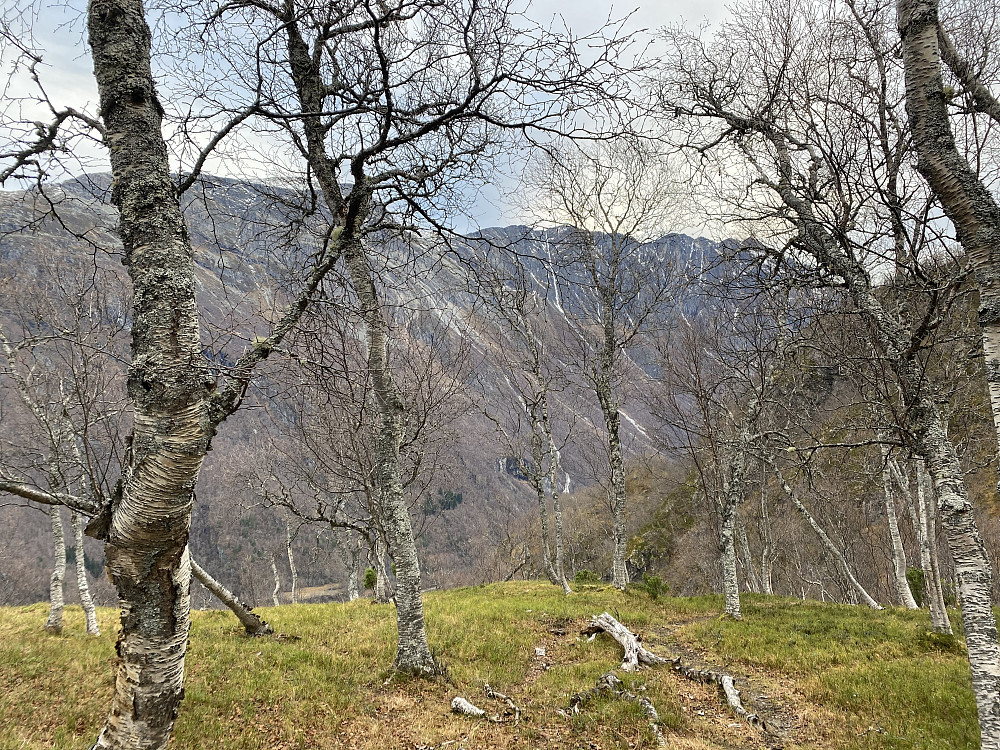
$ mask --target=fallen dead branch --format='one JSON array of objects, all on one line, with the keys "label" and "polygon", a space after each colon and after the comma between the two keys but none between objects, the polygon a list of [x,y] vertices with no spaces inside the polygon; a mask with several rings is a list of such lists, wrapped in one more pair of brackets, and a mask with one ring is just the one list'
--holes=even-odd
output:
[{"label": "fallen dead branch", "polygon": [[713,683],[717,685],[726,702],[736,715],[754,727],[766,731],[770,731],[765,722],[758,714],[748,711],[743,705],[739,691],[735,686],[735,679],[730,675],[710,669],[699,669],[683,664],[679,657],[667,659],[655,655],[642,646],[641,639],[608,613],[592,617],[589,625],[581,633],[592,638],[601,632],[605,632],[617,641],[623,648],[625,653],[621,667],[624,671],[631,672],[638,670],[640,664],[652,666],[669,663],[676,672],[689,679],[704,683]]},{"label": "fallen dead branch", "polygon": [[600,615],[592,617],[590,625],[581,632],[585,635],[589,635],[591,640],[599,633],[604,632],[613,637],[624,648],[624,656],[621,669],[627,672],[633,672],[638,670],[640,663],[651,666],[665,664],[666,660],[651,653],[642,646],[641,638],[634,634],[607,612]]}]

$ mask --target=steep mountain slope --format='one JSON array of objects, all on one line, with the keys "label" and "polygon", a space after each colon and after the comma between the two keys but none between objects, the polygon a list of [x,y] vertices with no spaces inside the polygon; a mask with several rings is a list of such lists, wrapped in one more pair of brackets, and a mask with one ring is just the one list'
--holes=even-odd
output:
[{"label": "steep mountain slope", "polygon": [[[440,469],[411,499],[421,536],[419,544],[429,587],[490,579],[505,572],[483,563],[485,555],[508,543],[531,516],[534,501],[509,447],[497,439],[497,413],[519,411],[509,369],[511,340],[484,315],[472,271],[486,259],[521,258],[546,321],[553,368],[565,376],[565,385],[553,396],[552,417],[562,442],[563,491],[599,482],[603,469],[600,410],[581,382],[579,348],[561,345],[568,332],[585,325],[590,313],[585,280],[574,268],[554,268],[553,255],[569,230],[509,227],[486,230],[477,238],[441,240],[412,235],[403,240],[370,239],[378,249],[378,275],[395,323],[395,351],[402,362],[407,351],[440,351],[437,380],[448,383],[454,398],[438,416],[440,436],[435,448]],[[211,178],[185,194],[184,207],[196,255],[206,370],[220,373],[277,316],[309,255],[324,242],[324,223],[310,196],[286,188]],[[269,558],[277,556],[285,589],[289,583],[284,551],[286,515],[265,506],[248,479],[271,449],[262,434],[287,436],[298,420],[293,406],[310,338],[305,334],[264,370],[245,411],[221,428],[199,483],[191,541],[193,553],[251,601],[265,601],[273,587]],[[80,291],[117,311],[120,336],[101,345],[121,375],[127,341],[127,291],[106,288],[109,279],[123,278],[114,231],[116,216],[107,201],[108,175],[93,175],[39,191],[0,194],[0,320],[12,341],[24,335],[32,293],[42,292],[58,305],[58,269],[70,269],[74,277],[93,277]],[[47,520],[39,513],[17,507],[0,507],[10,533],[2,545],[3,565],[19,574],[0,582],[0,603],[21,603],[45,597],[47,586]],[[639,396],[656,366],[649,352],[635,346],[624,352],[622,426],[626,452],[633,457],[656,452],[653,424]],[[335,583],[325,593],[341,592],[344,573],[328,527],[302,527],[293,519],[300,588]],[[675,270],[708,267],[714,258],[713,243],[673,234],[642,248],[641,266]],[[40,481],[37,458],[29,460],[36,430],[8,388],[0,391],[5,425],[11,431],[0,461]],[[341,333],[357,347],[362,336],[349,312],[351,296],[337,279],[324,291],[322,310],[342,310]],[[107,438],[120,443],[104,450],[111,477],[125,437],[120,434]],[[87,556],[102,559],[100,545],[87,541]],[[105,586],[100,591],[107,604],[112,592]]]}]

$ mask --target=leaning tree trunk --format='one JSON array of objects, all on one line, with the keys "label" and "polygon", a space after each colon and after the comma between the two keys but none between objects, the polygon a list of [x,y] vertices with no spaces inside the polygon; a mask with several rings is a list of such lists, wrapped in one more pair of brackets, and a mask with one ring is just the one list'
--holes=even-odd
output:
[{"label": "leaning tree trunk", "polygon": [[225,605],[230,609],[244,627],[247,634],[253,636],[273,634],[273,628],[255,613],[233,593],[209,574],[192,558],[190,562],[194,577]]},{"label": "leaning tree trunk", "polygon": [[140,0],[94,0],[88,8],[88,29],[113,175],[112,200],[119,210],[124,259],[133,283],[132,358],[126,385],[134,416],[130,459],[124,469],[120,496],[112,501],[106,534],[107,571],[117,590],[122,612],[118,645],[119,665],[110,715],[94,746],[95,750],[158,750],[168,743],[183,694],[184,660],[190,625],[190,565],[187,548],[194,489],[210,437],[207,398],[210,386],[204,369],[195,294],[193,254],[168,166],[166,148],[160,131],[162,108],[156,98],[150,66],[150,35]]},{"label": "leaning tree trunk", "polygon": [[96,615],[96,609],[89,588],[86,572],[82,520],[79,513],[73,512],[71,516],[71,527],[73,531],[76,556],[76,574],[79,594],[83,610],[85,614],[87,634],[96,636],[101,635]]},{"label": "leaning tree trunk", "polygon": [[823,545],[836,561],[856,594],[870,609],[883,610],[882,606],[871,596],[854,575],[843,553],[830,538],[803,504],[793,490],[787,483],[775,462],[773,469],[776,477],[785,494],[817,535]]},{"label": "leaning tree trunk", "polygon": [[394,665],[401,671],[417,673],[432,673],[435,665],[427,642],[423,613],[420,568],[408,509],[404,498],[400,462],[400,450],[404,435],[405,404],[392,375],[388,358],[389,331],[361,242],[356,240],[345,249],[345,260],[365,323],[368,352],[368,365],[380,417],[379,432],[376,439],[376,465],[379,499],[396,574],[395,600],[397,615],[398,644]]},{"label": "leaning tree trunk", "polygon": [[46,630],[55,633],[61,633],[63,624],[64,596],[63,588],[66,565],[66,552],[64,532],[61,516],[61,506],[54,505],[49,508],[50,519],[53,538],[53,570],[50,576],[49,596],[50,602],[49,614],[44,626]]},{"label": "leaning tree trunk", "polygon": [[[944,92],[939,45],[939,30],[938,0],[897,0],[897,20],[902,42],[902,53],[905,75],[906,105],[913,143],[918,156],[917,167],[929,184],[954,226],[959,240],[974,265],[979,289],[979,321],[984,342],[985,368],[997,437],[1000,444],[1000,207],[992,194],[979,179],[957,147],[949,119],[948,98]],[[973,96],[979,98],[975,85],[979,81],[968,71],[956,66],[960,78],[968,85]],[[981,110],[996,116],[996,103],[993,99],[991,109],[984,106],[988,102],[978,101]],[[1000,715],[993,724],[1000,735]]]},{"label": "leaning tree trunk", "polygon": [[898,599],[901,605],[911,610],[919,609],[910,589],[906,575],[907,569],[906,557],[899,530],[894,501],[892,495],[890,468],[887,462],[888,458],[883,450],[883,468],[882,472],[887,518],[888,529],[891,543],[894,581]]}]

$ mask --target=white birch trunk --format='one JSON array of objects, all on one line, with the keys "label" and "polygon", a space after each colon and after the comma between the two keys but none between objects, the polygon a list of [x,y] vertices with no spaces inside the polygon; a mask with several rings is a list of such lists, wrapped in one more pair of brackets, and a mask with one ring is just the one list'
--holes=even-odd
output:
[{"label": "white birch trunk", "polygon": [[753,559],[750,550],[748,536],[744,525],[737,515],[736,522],[742,560],[745,573],[746,584],[750,591],[754,593],[760,593],[761,591],[759,580],[753,564]]},{"label": "white birch trunk", "polygon": [[49,508],[50,521],[53,538],[53,570],[50,576],[49,596],[50,602],[49,615],[44,626],[46,630],[55,633],[61,633],[63,624],[64,596],[63,588],[66,565],[66,553],[64,533],[61,515],[61,506],[54,505]]},{"label": "white birch trunk", "polygon": [[297,604],[297,572],[295,564],[292,546],[292,538],[290,526],[286,521],[286,548],[287,556],[290,568],[291,584],[291,604]]},{"label": "white birch trunk", "polygon": [[842,572],[849,582],[852,589],[865,604],[872,609],[883,610],[882,606],[871,596],[854,575],[844,555],[809,512],[792,489],[785,480],[777,464],[772,464],[775,475],[783,491],[819,538],[824,546],[837,562]]},{"label": "white birch trunk", "polygon": [[549,487],[552,500],[555,537],[555,574],[564,594],[572,593],[565,573],[564,556],[564,538],[563,517],[561,503],[561,495],[558,485],[558,476],[560,468],[559,453],[554,437],[548,415],[547,399],[543,397],[542,404],[542,425],[548,445],[549,459]]},{"label": "white birch trunk", "polygon": [[343,565],[347,574],[347,601],[354,601],[360,598],[358,570],[362,547],[362,537],[358,534],[356,543],[352,541],[351,532],[346,529],[341,529],[337,535],[337,548]]},{"label": "white birch trunk", "polygon": [[773,595],[773,587],[772,583],[773,567],[772,549],[773,543],[770,526],[770,519],[766,504],[766,493],[762,490],[760,497],[761,519],[761,526],[763,534],[763,541],[761,553],[761,591],[767,595]]},{"label": "white birch trunk", "polygon": [[944,600],[937,551],[936,518],[934,497],[923,461],[917,461],[917,493],[922,525],[921,543],[922,547],[922,562],[926,557],[925,570],[925,588],[934,632],[952,634],[952,628]]},{"label": "white birch trunk", "polygon": [[555,585],[560,585],[553,562],[550,540],[550,535],[547,504],[547,497],[544,484],[545,478],[543,466],[545,459],[545,449],[547,445],[544,434],[544,429],[536,406],[529,415],[532,423],[531,448],[533,466],[524,468],[535,490],[539,513],[542,548],[542,560],[544,572],[549,582]]},{"label": "white birch trunk", "polygon": [[[356,172],[351,205],[344,205],[335,164],[326,151],[327,131],[318,113],[324,111],[327,94],[318,66],[295,22],[285,25],[289,65],[301,112],[311,113],[302,119],[308,161],[322,191],[324,201],[334,217],[344,217],[345,228],[340,240],[343,256],[364,324],[369,371],[380,418],[379,432],[375,442],[377,488],[387,539],[396,570],[396,601],[398,641],[395,665],[399,670],[420,673],[433,671],[433,662],[427,642],[424,622],[419,565],[409,513],[404,497],[401,477],[400,450],[404,435],[405,404],[394,380],[388,358],[389,328],[363,245],[356,233],[368,213],[371,195],[363,193],[364,173]],[[355,165],[359,171],[363,168],[360,162]]]},{"label": "white birch trunk", "polygon": [[400,449],[404,436],[404,421],[405,407],[399,390],[393,378],[388,360],[389,331],[361,242],[356,240],[345,249],[345,258],[350,277],[362,309],[368,348],[368,363],[381,422],[376,442],[378,492],[389,549],[395,565],[396,575],[395,597],[398,639],[395,667],[402,671],[417,673],[433,672],[434,665],[427,641],[423,613],[420,568],[401,478]]},{"label": "white birch trunk", "polygon": [[[947,97],[944,92],[939,41],[943,38],[952,68],[976,99],[978,107],[995,118],[998,113],[996,100],[968,66],[961,65],[939,22],[938,0],[897,0],[897,20],[901,36],[906,88],[906,106],[915,149],[918,156],[917,167],[930,185],[955,227],[957,237],[974,265],[979,291],[979,322],[983,337],[984,363],[997,440],[1000,445],[1000,263],[996,251],[1000,245],[1000,208],[994,196],[978,177],[957,147],[950,123]],[[995,720],[1000,735],[1000,719]]]},{"label": "white birch trunk", "polygon": [[274,588],[272,594],[273,607],[280,606],[279,594],[280,590],[280,580],[275,558],[274,554],[272,552],[270,560],[274,581]]},{"label": "white birch trunk", "polygon": [[377,603],[388,603],[391,599],[389,580],[385,562],[387,553],[384,539],[381,530],[375,530],[375,544],[373,565],[376,573],[376,583],[374,591],[374,598]]},{"label": "white birch trunk", "polygon": [[231,610],[244,627],[248,635],[255,636],[268,635],[274,632],[271,626],[256,614],[233,593],[204,570],[195,560],[190,559],[193,576],[209,591]]},{"label": "white birch trunk", "polygon": [[359,581],[359,563],[361,552],[362,539],[359,537],[356,544],[349,554],[347,592],[348,590],[348,601],[355,601],[360,598]]},{"label": "white birch trunk", "polygon": [[[780,175],[775,189],[796,217],[797,243],[830,271],[840,276],[886,361],[896,375],[901,396],[907,409],[907,428],[914,441],[914,452],[924,460],[931,476],[946,537],[953,558],[978,715],[982,750],[1000,750],[1000,640],[992,604],[992,569],[977,524],[955,448],[947,436],[945,424],[921,365],[908,355],[912,347],[911,336],[886,309],[872,289],[869,274],[839,246],[813,214],[812,208],[792,189],[791,158],[785,143],[774,138]],[[939,148],[942,137],[950,135],[936,52],[937,10],[936,0],[897,0],[906,74],[907,106],[921,160],[925,149]],[[929,103],[940,110],[928,133],[925,109]]]},{"label": "white birch trunk", "polygon": [[79,594],[83,610],[85,614],[87,634],[96,636],[101,635],[96,615],[96,609],[89,588],[86,571],[82,521],[80,513],[74,512],[71,515],[71,526],[74,536],[76,556],[76,574]]},{"label": "white birch trunk", "polygon": [[918,609],[906,577],[907,565],[905,553],[899,531],[892,491],[890,469],[886,459],[885,451],[883,453],[883,468],[882,472],[888,527],[892,550],[893,576],[898,600],[901,605],[911,610]]},{"label": "white birch trunk", "polygon": [[726,498],[723,502],[720,515],[720,533],[719,558],[721,569],[723,590],[725,601],[725,613],[736,620],[742,619],[739,591],[735,537],[736,533],[736,519],[738,504],[730,500],[728,491],[725,491]]},{"label": "white birch trunk", "polygon": [[612,566],[612,585],[619,590],[624,590],[629,582],[629,576],[626,564],[627,552],[626,483],[623,456],[620,439],[620,416],[617,408],[612,403],[609,384],[606,391],[600,396],[609,446],[610,482],[609,499],[612,512],[612,535],[614,547]]}]

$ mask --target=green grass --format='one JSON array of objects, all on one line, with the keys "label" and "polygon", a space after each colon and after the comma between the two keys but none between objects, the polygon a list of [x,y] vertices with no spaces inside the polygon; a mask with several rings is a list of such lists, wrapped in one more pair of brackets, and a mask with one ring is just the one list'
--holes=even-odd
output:
[{"label": "green grass", "polygon": [[[589,616],[607,610],[644,637],[650,649],[668,655],[673,643],[698,652],[705,661],[748,677],[753,690],[768,693],[787,716],[798,715],[784,747],[922,748],[972,748],[979,744],[963,642],[930,636],[926,614],[805,603],[777,598],[745,597],[743,622],[719,618],[719,597],[651,599],[644,593],[589,586],[568,598],[548,584],[515,582],[427,594],[426,617],[431,646],[447,670],[446,677],[424,680],[391,678],[395,628],[393,607],[361,601],[349,604],[285,606],[261,611],[286,639],[248,639],[227,611],[195,612],[187,665],[186,694],[172,747],[220,750],[443,747],[455,748],[653,748],[653,735],[637,706],[605,698],[595,699],[570,719],[558,714],[573,694],[592,688],[598,676],[620,664],[620,647],[605,636],[589,641],[577,635]],[[111,696],[116,611],[101,610],[102,637],[87,638],[78,608],[68,608],[63,636],[43,632],[46,605],[0,610],[0,749],[85,748],[97,733]],[[687,681],[665,668],[622,676],[628,688],[652,700],[671,746],[680,748],[765,747],[762,738],[729,715],[712,688]],[[483,697],[485,683],[511,696],[524,712],[520,725],[492,724],[451,715],[447,708],[457,694],[494,713],[501,707]],[[544,646],[546,669],[533,650]]]},{"label": "green grass", "polygon": [[[980,745],[966,652],[961,637],[933,634],[927,612],[896,609],[881,613],[865,608],[768,597],[744,596],[743,603],[744,621],[712,619],[681,627],[678,636],[692,646],[708,648],[720,663],[760,668],[794,678],[796,685],[810,701],[844,712],[850,729],[846,748],[974,748]],[[960,618],[953,613],[953,628],[960,633]]]}]

